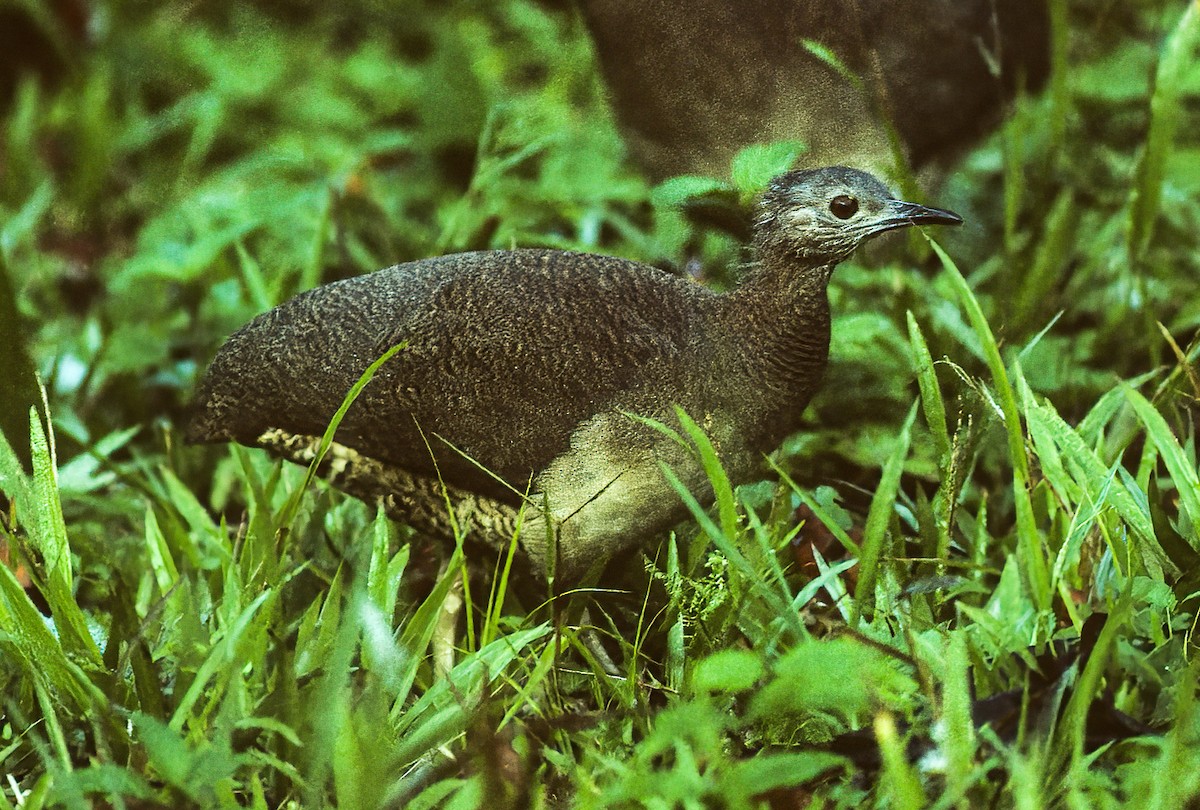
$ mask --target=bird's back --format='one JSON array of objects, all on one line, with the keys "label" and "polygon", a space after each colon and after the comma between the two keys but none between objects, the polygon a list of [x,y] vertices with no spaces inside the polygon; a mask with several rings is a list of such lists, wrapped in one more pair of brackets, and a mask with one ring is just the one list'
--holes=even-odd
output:
[{"label": "bird's back", "polygon": [[405,344],[361,393],[341,424],[337,440],[366,454],[418,473],[434,473],[430,447],[436,452],[437,470],[448,484],[511,501],[514,494],[478,467],[484,467],[518,490],[568,448],[572,431],[596,413],[617,408],[645,411],[651,393],[680,387],[681,359],[703,351],[697,326],[714,294],[693,283],[629,261],[560,251],[525,250],[451,255],[402,265],[311,290],[260,316],[231,337],[215,359],[202,384],[188,438],[193,441],[253,441],[268,428],[320,436],[345,395],[369,364],[394,344]]}]

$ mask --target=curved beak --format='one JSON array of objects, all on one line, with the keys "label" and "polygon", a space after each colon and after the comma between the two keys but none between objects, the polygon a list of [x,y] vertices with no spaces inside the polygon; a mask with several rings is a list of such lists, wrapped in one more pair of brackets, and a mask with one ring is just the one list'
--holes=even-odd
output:
[{"label": "curved beak", "polygon": [[879,231],[918,225],[961,225],[963,221],[961,217],[952,211],[930,207],[914,203],[897,200],[891,200],[889,206],[891,210],[890,215],[880,222]]}]

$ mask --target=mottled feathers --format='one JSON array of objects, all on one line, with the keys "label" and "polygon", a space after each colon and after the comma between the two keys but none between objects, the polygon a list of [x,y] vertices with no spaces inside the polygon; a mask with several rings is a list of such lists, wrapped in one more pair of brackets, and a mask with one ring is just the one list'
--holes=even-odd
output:
[{"label": "mottled feathers", "polygon": [[505,545],[526,506],[523,547],[537,567],[571,576],[670,526],[685,512],[660,472],[668,464],[700,500],[711,497],[704,474],[689,451],[632,416],[674,423],[678,405],[706,430],[734,483],[750,479],[766,454],[794,429],[824,370],[830,338],[826,288],[832,269],[862,241],[886,230],[922,223],[957,224],[956,214],[895,200],[877,179],[853,169],[835,167],[784,174],[771,182],[755,221],[755,260],[740,286],[724,294],[633,261],[545,249],[456,254],[409,263],[312,289],[261,315],[230,337],[203,378],[187,438],[199,442],[234,441],[263,447],[305,464],[347,392],[371,363],[396,344],[404,346],[365,387],[339,426],[330,470],[334,483],[367,500],[382,499],[391,514],[425,531],[446,533],[444,484],[460,523],[477,514],[476,529],[485,541]]}]

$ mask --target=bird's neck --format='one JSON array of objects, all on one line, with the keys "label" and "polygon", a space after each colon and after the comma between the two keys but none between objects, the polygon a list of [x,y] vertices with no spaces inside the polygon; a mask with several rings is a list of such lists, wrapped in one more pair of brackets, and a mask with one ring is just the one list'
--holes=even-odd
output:
[{"label": "bird's neck", "polygon": [[826,288],[834,265],[825,265],[777,252],[762,252],[746,279],[727,296],[727,316],[731,318],[731,327],[753,337],[753,345],[748,346],[744,359],[750,369],[758,375],[767,388],[788,392],[811,392],[818,383],[826,365],[830,335],[830,315]]}]

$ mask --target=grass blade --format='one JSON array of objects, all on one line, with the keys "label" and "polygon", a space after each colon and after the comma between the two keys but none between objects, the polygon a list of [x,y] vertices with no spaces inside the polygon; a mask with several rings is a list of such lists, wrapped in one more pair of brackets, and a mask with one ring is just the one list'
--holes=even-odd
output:
[{"label": "grass blade", "polygon": [[[1082,428],[1076,429],[1067,424],[1049,402],[1036,402],[1032,394],[1027,394],[1025,404],[1025,411],[1031,434],[1043,471],[1052,486],[1067,503],[1089,502],[1091,509],[1099,510],[1103,504],[1111,505],[1131,531],[1130,540],[1138,545],[1136,550],[1147,570],[1153,570],[1169,557],[1161,547],[1148,509],[1141,505],[1133,490],[1123,484],[1117,485],[1113,479],[1118,467],[1106,465],[1084,439]],[[1064,549],[1060,549],[1056,578],[1062,571]]]},{"label": "grass blade", "polygon": [[799,618],[789,607],[789,602],[769,587],[755,567],[738,548],[731,537],[723,532],[710,517],[694,496],[667,465],[659,463],[664,476],[670,485],[675,490],[711,541],[746,578],[755,592],[770,605],[771,609],[778,615],[785,618],[789,626],[800,638],[805,636],[803,625]]},{"label": "grass blade", "polygon": [[36,517],[31,527],[30,538],[43,558],[45,565],[45,582],[42,589],[49,604],[65,651],[99,667],[102,663],[101,653],[89,630],[87,620],[75,599],[71,556],[58,485],[52,428],[49,434],[43,431],[42,423],[36,412],[30,409],[30,441],[33,463],[33,513]]},{"label": "grass blade", "polygon": [[911,431],[917,412],[917,406],[915,402],[910,409],[892,452],[884,466],[880,483],[872,498],[864,531],[859,577],[852,606],[852,625],[857,624],[860,618],[870,621],[873,616],[879,563],[883,557],[887,539],[887,532],[898,491],[904,463],[909,451]]},{"label": "grass blade", "polygon": [[1030,475],[1019,412],[1014,392],[996,340],[979,304],[956,265],[937,243],[930,240],[982,346],[1003,415],[1008,438],[1008,448],[1013,467],[1013,492],[1016,509],[1017,529],[1017,550],[1023,576],[1034,602],[1040,610],[1048,610],[1053,597],[1045,554],[1034,516],[1030,494]]},{"label": "grass blade", "polygon": [[736,537],[738,530],[737,510],[732,486],[711,442],[700,427],[680,408],[676,406],[676,413],[682,427],[698,453],[701,464],[714,492],[721,524],[721,528],[727,537]]},{"label": "grass blade", "polygon": [[947,424],[945,407],[931,355],[924,337],[912,312],[906,312],[909,336],[914,358],[917,381],[920,389],[923,412],[932,435],[939,464],[943,471],[947,470],[950,464],[951,444]]},{"label": "grass blade", "polygon": [[356,383],[350,388],[339,407],[331,419],[322,438],[317,452],[307,470],[303,482],[292,494],[281,515],[279,526],[286,527],[292,524],[299,508],[300,501],[315,476],[316,472],[328,451],[338,427],[351,406],[382,365],[407,345],[403,342],[391,347],[367,367]]},{"label": "grass blade", "polygon": [[1194,549],[1200,550],[1200,478],[1197,474],[1195,463],[1189,459],[1162,416],[1141,393],[1125,386],[1125,394],[1146,429],[1148,437],[1154,444],[1163,460],[1179,493],[1180,509],[1190,525],[1191,530],[1186,538]]}]

